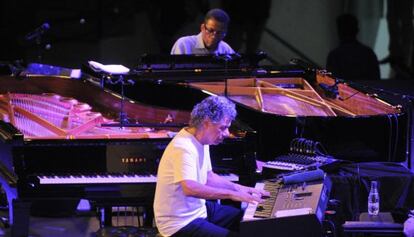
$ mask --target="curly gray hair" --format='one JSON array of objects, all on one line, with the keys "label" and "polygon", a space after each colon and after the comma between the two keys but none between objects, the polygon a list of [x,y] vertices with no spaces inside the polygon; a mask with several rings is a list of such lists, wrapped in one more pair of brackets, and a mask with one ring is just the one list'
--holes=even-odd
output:
[{"label": "curly gray hair", "polygon": [[225,118],[229,118],[230,120],[234,120],[237,114],[234,103],[224,97],[220,96],[209,96],[194,107],[191,113],[190,124],[191,127],[199,127],[205,119],[210,119],[212,123],[218,122]]}]

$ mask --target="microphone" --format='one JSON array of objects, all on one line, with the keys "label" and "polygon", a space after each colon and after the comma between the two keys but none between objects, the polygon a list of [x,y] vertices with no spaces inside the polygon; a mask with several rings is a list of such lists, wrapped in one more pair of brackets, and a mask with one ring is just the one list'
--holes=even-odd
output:
[{"label": "microphone", "polygon": [[36,28],[36,29],[29,33],[25,36],[25,40],[30,41],[36,38],[37,38],[43,34],[48,30],[50,29],[50,27],[49,23],[45,22],[40,26]]},{"label": "microphone", "polygon": [[229,61],[233,58],[228,54],[218,54],[214,55],[214,58],[218,60],[227,61]]},{"label": "microphone", "polygon": [[215,54],[214,57],[216,59],[220,61],[220,60],[223,61],[235,61],[242,58],[242,56],[238,53],[234,52],[236,53],[228,54]]},{"label": "microphone", "polygon": [[323,91],[326,97],[334,99],[336,99],[338,96],[339,95],[337,83],[336,83],[333,85],[328,85],[324,83],[319,83],[319,85]]},{"label": "microphone", "polygon": [[267,53],[263,51],[256,51],[255,55],[261,60],[261,59],[265,59],[267,57]]},{"label": "microphone", "polygon": [[283,177],[283,182],[286,184],[291,184],[319,180],[323,179],[325,174],[323,170],[318,169],[314,169],[316,170],[306,171],[302,172],[293,174],[288,174],[284,176]]},{"label": "microphone", "polygon": [[231,55],[232,57],[236,59],[242,58],[242,57],[239,53],[235,52],[232,54]]},{"label": "microphone", "polygon": [[294,58],[290,60],[290,64],[298,66],[305,70],[314,71],[317,69],[318,69],[318,67],[312,64],[297,58]]}]

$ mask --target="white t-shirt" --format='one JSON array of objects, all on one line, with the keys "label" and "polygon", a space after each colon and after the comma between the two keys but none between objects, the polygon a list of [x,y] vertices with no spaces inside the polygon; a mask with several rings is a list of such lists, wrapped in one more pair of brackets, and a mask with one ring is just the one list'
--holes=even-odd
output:
[{"label": "white t-shirt", "polygon": [[193,135],[187,132],[184,128],[176,135],[167,147],[162,157],[158,168],[156,189],[154,203],[154,211],[156,224],[159,231],[163,236],[170,236],[185,226],[196,218],[207,218],[207,213],[204,199],[190,197],[185,195],[179,182],[183,180],[191,180],[196,181],[202,184],[206,184],[207,180],[207,172],[212,170],[209,150],[209,146],[200,144]]}]

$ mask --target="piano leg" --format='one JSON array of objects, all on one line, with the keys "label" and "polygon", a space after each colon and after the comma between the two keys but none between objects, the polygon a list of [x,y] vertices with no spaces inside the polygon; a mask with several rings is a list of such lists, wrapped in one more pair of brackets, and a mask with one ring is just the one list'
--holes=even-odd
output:
[{"label": "piano leg", "polygon": [[15,199],[12,201],[13,211],[13,223],[11,227],[11,236],[14,237],[24,237],[28,236],[29,232],[30,211],[31,203],[32,202]]},{"label": "piano leg", "polygon": [[108,226],[112,226],[112,206],[107,206],[99,208],[99,222],[100,228],[103,228]]},{"label": "piano leg", "polygon": [[154,214],[152,206],[148,206],[150,205],[146,206],[145,205],[144,226],[145,227],[153,227],[153,224]]},{"label": "piano leg", "polygon": [[8,221],[10,225],[13,223],[13,199],[14,201],[17,197],[17,191],[15,187],[11,187],[7,181],[0,175],[0,187],[2,188],[6,195],[8,208],[9,210],[9,217]]}]

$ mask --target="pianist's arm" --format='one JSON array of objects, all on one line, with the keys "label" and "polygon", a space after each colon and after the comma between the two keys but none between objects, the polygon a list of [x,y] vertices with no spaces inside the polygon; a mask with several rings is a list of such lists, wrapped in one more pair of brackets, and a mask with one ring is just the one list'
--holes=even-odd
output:
[{"label": "pianist's arm", "polygon": [[251,187],[240,185],[236,183],[234,183],[216,174],[212,171],[211,170],[208,174],[208,176],[207,185],[210,186],[219,187],[245,193],[251,194],[255,194],[258,196],[269,196],[269,193],[263,190],[259,190]]},{"label": "pianist's arm", "polygon": [[[260,193],[261,191],[248,187],[233,183],[225,179],[210,171],[208,175],[208,180],[206,185],[200,183],[192,180],[184,180],[180,182],[183,189],[185,195],[200,198],[212,200],[213,199],[230,199],[234,201],[253,203],[262,202]],[[258,194],[260,195],[253,195]]]}]

